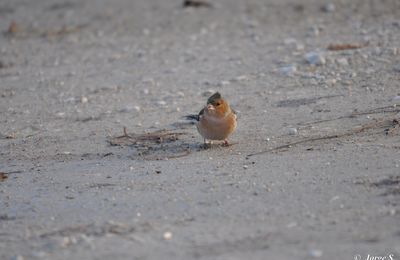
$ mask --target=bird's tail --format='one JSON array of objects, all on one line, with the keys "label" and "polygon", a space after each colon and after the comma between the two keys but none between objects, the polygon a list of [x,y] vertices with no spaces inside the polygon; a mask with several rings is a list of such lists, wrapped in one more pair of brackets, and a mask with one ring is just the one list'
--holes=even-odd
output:
[{"label": "bird's tail", "polygon": [[187,115],[183,117],[188,120],[192,120],[199,121],[199,115],[191,114],[192,115]]}]

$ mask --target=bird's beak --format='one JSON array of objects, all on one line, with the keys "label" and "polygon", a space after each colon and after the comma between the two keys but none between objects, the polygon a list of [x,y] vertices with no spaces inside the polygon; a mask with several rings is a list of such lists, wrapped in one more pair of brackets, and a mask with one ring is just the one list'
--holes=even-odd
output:
[{"label": "bird's beak", "polygon": [[215,108],[212,104],[208,104],[207,107],[207,109],[212,111],[216,109]]}]

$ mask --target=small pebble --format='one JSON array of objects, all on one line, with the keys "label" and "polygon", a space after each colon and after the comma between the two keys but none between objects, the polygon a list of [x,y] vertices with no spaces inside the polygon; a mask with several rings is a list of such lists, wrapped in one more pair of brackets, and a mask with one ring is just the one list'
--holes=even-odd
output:
[{"label": "small pebble", "polygon": [[328,3],[326,4],[322,7],[322,11],[328,13],[334,12],[335,10],[336,9],[334,4],[332,3]]},{"label": "small pebble", "polygon": [[315,37],[319,36],[320,29],[316,26],[312,26],[307,33],[307,36],[311,37]]},{"label": "small pebble", "polygon": [[341,66],[345,66],[349,65],[347,58],[341,57],[343,58],[340,58],[336,59],[336,63]]},{"label": "small pebble", "polygon": [[327,79],[325,83],[330,86],[334,86],[337,82],[337,80],[335,79]]},{"label": "small pebble", "polygon": [[244,170],[245,169],[248,169],[248,165],[243,165]]},{"label": "small pebble", "polygon": [[234,79],[237,81],[243,81],[248,80],[248,76],[246,75],[241,75],[237,77]]},{"label": "small pebble", "polygon": [[279,72],[284,75],[289,76],[290,76],[296,73],[297,69],[297,67],[295,65],[292,64],[279,68]]},{"label": "small pebble", "polygon": [[321,250],[315,249],[311,249],[309,253],[311,257],[318,258],[322,256],[323,255],[323,251]]},{"label": "small pebble", "polygon": [[172,233],[168,231],[163,234],[163,238],[166,240],[170,240],[172,237]]},{"label": "small pebble", "polygon": [[88,102],[88,98],[84,96],[82,96],[80,100],[82,104],[83,103],[84,104]]},{"label": "small pebble", "polygon": [[61,118],[63,118],[65,116],[65,112],[58,112],[57,114],[56,112],[56,117]]},{"label": "small pebble", "polygon": [[163,100],[159,100],[161,101],[157,101],[157,105],[162,106],[166,106],[167,104],[167,102]]},{"label": "small pebble", "polygon": [[289,135],[297,135],[298,131],[296,128],[289,128],[288,131]]},{"label": "small pebble", "polygon": [[316,66],[324,65],[326,63],[326,59],[325,58],[321,53],[317,52],[308,52],[304,57],[307,62],[312,65],[318,65]]},{"label": "small pebble", "polygon": [[297,226],[297,222],[289,222],[291,223],[287,224],[287,228],[293,228]]},{"label": "small pebble", "polygon": [[284,44],[290,48],[298,51],[304,50],[304,45],[298,42],[296,39],[292,38],[288,38],[284,40]]},{"label": "small pebble", "polygon": [[400,72],[400,63],[399,63],[395,65],[393,69],[394,69],[395,72]]}]

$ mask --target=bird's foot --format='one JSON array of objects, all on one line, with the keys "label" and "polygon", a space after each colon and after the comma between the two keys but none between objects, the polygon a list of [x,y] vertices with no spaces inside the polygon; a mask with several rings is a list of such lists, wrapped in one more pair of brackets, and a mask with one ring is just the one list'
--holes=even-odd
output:
[{"label": "bird's foot", "polygon": [[225,139],[222,145],[222,146],[227,147],[229,147],[231,144],[227,141],[229,140]]},{"label": "bird's foot", "polygon": [[202,146],[201,144],[201,148],[203,149],[207,149],[211,148],[211,147],[212,142],[211,141],[209,142],[208,143],[206,139],[204,139],[204,142]]}]

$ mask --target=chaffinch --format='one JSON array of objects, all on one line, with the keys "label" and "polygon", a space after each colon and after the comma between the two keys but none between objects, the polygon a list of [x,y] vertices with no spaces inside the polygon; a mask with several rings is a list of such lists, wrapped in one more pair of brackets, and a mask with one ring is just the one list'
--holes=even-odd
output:
[{"label": "chaffinch", "polygon": [[236,128],[237,124],[237,116],[235,111],[231,109],[227,101],[223,99],[220,93],[217,92],[210,96],[207,101],[207,105],[200,111],[198,115],[191,115],[185,116],[189,119],[193,119],[197,121],[196,123],[197,129],[200,134],[204,139],[204,144],[207,145],[207,140],[223,140],[225,145],[229,145],[227,138]]}]

